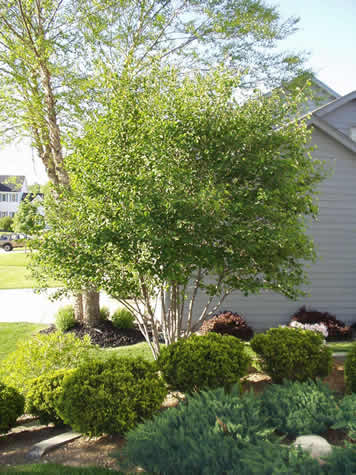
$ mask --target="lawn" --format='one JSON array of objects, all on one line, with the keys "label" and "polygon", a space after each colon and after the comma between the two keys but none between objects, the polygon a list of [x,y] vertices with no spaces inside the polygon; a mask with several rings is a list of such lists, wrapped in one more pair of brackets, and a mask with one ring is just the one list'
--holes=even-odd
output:
[{"label": "lawn", "polygon": [[6,357],[10,353],[15,349],[17,341],[29,338],[32,335],[36,332],[46,327],[46,325],[40,324],[25,323],[0,323],[0,361]]},{"label": "lawn", "polygon": [[154,361],[153,355],[147,343],[146,342],[143,342],[133,345],[115,348],[112,348],[105,350],[108,354],[116,352],[119,356],[130,357],[135,357],[140,356],[149,361]]},{"label": "lawn", "polygon": [[124,475],[123,472],[113,471],[112,469],[108,469],[96,467],[72,467],[64,466],[56,464],[46,464],[34,464],[24,465],[18,466],[4,470],[4,471],[0,469],[0,473],[18,474],[33,473],[53,475],[102,475],[111,474]]},{"label": "lawn", "polygon": [[[37,282],[30,277],[30,271],[25,267],[29,264],[30,253],[14,251],[8,253],[0,253],[0,289],[9,289],[32,288],[37,287]],[[49,287],[55,287],[60,285],[53,281],[48,284]]]},{"label": "lawn", "polygon": [[327,343],[328,347],[332,349],[333,352],[349,352],[351,349],[352,345],[356,343],[355,341],[342,341],[340,342],[333,342]]}]

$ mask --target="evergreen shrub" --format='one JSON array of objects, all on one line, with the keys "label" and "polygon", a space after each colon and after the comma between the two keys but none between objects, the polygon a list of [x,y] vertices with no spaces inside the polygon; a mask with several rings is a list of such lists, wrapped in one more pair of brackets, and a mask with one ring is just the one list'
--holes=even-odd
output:
[{"label": "evergreen shrub", "polygon": [[265,333],[255,335],[251,342],[251,347],[262,359],[262,366],[275,383],[280,383],[284,379],[304,381],[310,378],[323,377],[328,375],[331,369],[332,363],[332,351],[325,345],[323,336],[319,333],[297,328],[279,327],[270,329]]},{"label": "evergreen shrub", "polygon": [[273,384],[268,387],[261,396],[263,409],[265,414],[270,416],[271,423],[278,431],[291,437],[308,434],[322,434],[331,427],[334,422],[339,409],[332,392],[327,385],[319,380],[316,381],[310,380],[303,382],[294,382],[286,380],[281,385]]},{"label": "evergreen shrub", "polygon": [[308,452],[299,447],[286,446],[266,441],[258,441],[255,445],[249,444],[243,451],[241,455],[243,467],[239,472],[231,472],[231,475],[235,474],[244,475],[275,475],[279,474],[294,475],[323,475],[323,469],[317,460],[313,459]]},{"label": "evergreen shrub", "polygon": [[14,425],[18,417],[24,413],[24,397],[14,388],[7,386],[0,381],[0,433],[5,433],[9,431]]},{"label": "evergreen shrub", "polygon": [[356,440],[356,393],[351,393],[353,394],[347,395],[338,402],[339,410],[336,414],[335,420],[333,426],[332,424],[332,429],[342,429],[346,430],[350,438]]},{"label": "evergreen shrub", "polygon": [[140,358],[120,358],[115,355],[106,360],[93,359],[83,364],[70,375],[65,377],[63,381],[62,391],[58,399],[57,408],[60,417],[75,430],[90,436],[97,436],[103,434],[119,433],[123,434],[145,419],[150,417],[159,409],[167,391],[165,384],[156,371],[155,365]]},{"label": "evergreen shrub", "polygon": [[68,331],[76,325],[76,321],[75,316],[74,309],[72,305],[66,305],[68,306],[61,307],[57,312],[55,316],[55,324],[57,329],[62,332]]},{"label": "evergreen shrub", "polygon": [[234,336],[240,338],[241,340],[248,341],[253,337],[253,332],[252,328],[248,325],[243,317],[236,313],[229,311],[225,311],[221,313],[216,315],[211,318],[203,323],[200,330],[201,334],[205,335],[210,332],[212,332]]},{"label": "evergreen shrub", "polygon": [[111,318],[112,320],[113,325],[119,329],[131,329],[135,328],[135,318],[133,314],[127,309],[125,308],[118,308],[113,314]]},{"label": "evergreen shrub", "polygon": [[62,386],[64,377],[72,373],[73,369],[63,369],[47,373],[39,377],[32,380],[29,384],[29,388],[26,399],[28,412],[39,417],[41,423],[44,424],[53,423],[56,425],[64,424],[56,409],[58,398],[62,390]]},{"label": "evergreen shrub", "polygon": [[128,433],[126,439],[125,454],[130,465],[140,466],[150,473],[184,475],[189,474],[200,475],[198,474],[214,475],[244,473],[244,464],[241,460],[244,448],[252,443],[254,447],[257,441],[272,438],[273,429],[269,425],[269,420],[262,412],[261,400],[250,393],[240,394],[236,384],[228,394],[221,388],[188,395],[185,401],[180,403],[177,407],[166,410],[155,416],[152,421],[147,421]]},{"label": "evergreen shrub", "polygon": [[325,464],[322,466],[324,475],[356,475],[356,449],[355,445],[347,443],[345,447],[333,447],[333,451],[328,457],[324,459]]},{"label": "evergreen shrub", "polygon": [[86,336],[82,339],[78,338],[72,333],[63,333],[58,332],[49,334],[38,334],[27,340],[21,341],[17,344],[16,350],[8,355],[1,363],[0,370],[0,378],[6,384],[15,388],[26,397],[31,380],[42,375],[57,369],[74,368],[97,351],[97,347],[91,344],[90,338]]},{"label": "evergreen shrub", "polygon": [[251,360],[245,349],[245,345],[237,338],[212,332],[205,336],[193,335],[186,339],[181,339],[174,343],[162,348],[157,363],[167,383],[173,388],[183,392],[189,392],[220,387],[228,388],[237,383],[246,373]]},{"label": "evergreen shrub", "polygon": [[346,387],[348,391],[356,393],[356,342],[352,345],[351,349],[347,355],[345,362],[344,368],[344,372]]}]

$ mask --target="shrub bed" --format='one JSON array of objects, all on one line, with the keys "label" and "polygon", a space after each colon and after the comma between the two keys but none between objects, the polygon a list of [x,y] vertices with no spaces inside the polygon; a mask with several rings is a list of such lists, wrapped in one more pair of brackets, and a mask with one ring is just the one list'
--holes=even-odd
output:
[{"label": "shrub bed", "polygon": [[193,335],[187,339],[180,339],[175,343],[161,349],[157,362],[159,368],[162,372],[164,378],[168,384],[173,388],[183,392],[189,392],[215,388],[222,386],[228,388],[237,383],[247,372],[248,366],[250,362],[250,358],[245,350],[244,344],[238,339],[234,337],[226,335],[220,335],[212,332],[205,336],[201,336]]}]

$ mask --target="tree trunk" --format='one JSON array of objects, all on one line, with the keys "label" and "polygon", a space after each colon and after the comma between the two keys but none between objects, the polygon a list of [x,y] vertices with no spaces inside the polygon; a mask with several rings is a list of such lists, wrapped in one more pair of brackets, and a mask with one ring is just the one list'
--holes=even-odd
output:
[{"label": "tree trunk", "polygon": [[97,291],[93,290],[85,290],[82,295],[83,309],[83,324],[90,327],[94,327],[100,320],[100,306],[99,299],[100,295]]},{"label": "tree trunk", "polygon": [[74,310],[75,318],[78,323],[83,323],[83,295],[81,294],[76,294],[74,297]]}]

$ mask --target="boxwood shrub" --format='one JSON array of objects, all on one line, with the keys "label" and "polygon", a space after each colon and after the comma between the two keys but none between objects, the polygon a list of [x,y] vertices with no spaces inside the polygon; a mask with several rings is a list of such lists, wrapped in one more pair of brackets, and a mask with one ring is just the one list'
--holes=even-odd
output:
[{"label": "boxwood shrub", "polygon": [[304,381],[310,378],[324,377],[328,375],[332,366],[332,350],[325,345],[323,336],[316,332],[296,328],[282,327],[269,329],[266,333],[256,334],[251,341],[251,346],[256,353],[262,358],[262,367],[271,377],[273,382],[280,383],[285,379]]},{"label": "boxwood shrub", "polygon": [[60,426],[63,422],[57,411],[57,404],[58,398],[61,393],[62,389],[63,380],[65,376],[70,374],[74,371],[70,369],[63,369],[44,374],[30,381],[26,399],[28,412],[39,417],[41,423],[44,424],[53,423]]},{"label": "boxwood shrub", "polygon": [[5,433],[11,429],[14,425],[18,417],[22,415],[24,411],[24,397],[15,389],[4,384],[0,382],[0,433]]},{"label": "boxwood shrub", "polygon": [[162,373],[167,383],[173,388],[185,392],[190,392],[205,389],[213,389],[221,386],[227,388],[239,382],[240,378],[246,374],[250,362],[250,358],[245,350],[245,345],[238,338],[226,335],[222,335],[210,332],[207,336],[201,336],[193,335],[187,339],[181,339],[167,347],[163,347],[157,361],[158,366]]},{"label": "boxwood shrub", "polygon": [[106,360],[93,359],[83,364],[70,375],[64,378],[61,392],[56,407],[61,418],[75,430],[90,436],[97,436],[103,434],[119,433],[123,434],[145,419],[150,417],[159,409],[167,391],[165,384],[156,371],[155,365],[140,358],[121,358],[113,356]]},{"label": "boxwood shrub", "polygon": [[344,368],[344,372],[346,387],[348,391],[352,392],[356,392],[356,342],[352,345],[351,349],[347,355],[345,362]]}]

